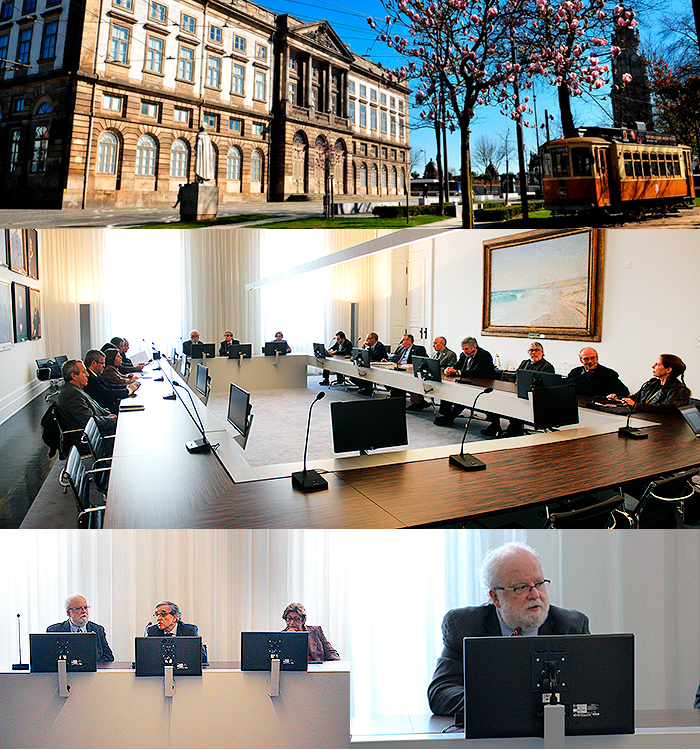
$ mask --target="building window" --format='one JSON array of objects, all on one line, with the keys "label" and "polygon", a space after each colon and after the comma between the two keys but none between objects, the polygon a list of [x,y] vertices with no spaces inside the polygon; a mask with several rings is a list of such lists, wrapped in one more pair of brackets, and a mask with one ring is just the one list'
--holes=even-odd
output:
[{"label": "building window", "polygon": [[367,144],[363,143],[360,144],[360,148],[359,150],[361,155],[366,155],[367,153]]},{"label": "building window", "polygon": [[58,21],[49,21],[44,24],[40,56],[40,60],[46,60],[55,58],[58,23]]},{"label": "building window", "polygon": [[261,60],[267,60],[267,46],[256,42],[256,57]]},{"label": "building window", "polygon": [[189,15],[183,13],[181,17],[181,22],[180,26],[183,31],[190,34],[196,34],[196,19]]},{"label": "building window", "polygon": [[252,128],[252,133],[253,135],[262,137],[264,134],[264,128],[263,124],[259,123],[253,123]]},{"label": "building window", "polygon": [[133,8],[133,0],[112,0],[112,4],[116,7],[118,7],[131,12]]},{"label": "building window", "polygon": [[164,40],[159,37],[152,36],[148,36],[147,40],[146,63],[146,69],[151,72],[161,74],[162,72],[163,54]]},{"label": "building window", "polygon": [[129,28],[113,24],[111,29],[110,46],[110,62],[114,62],[126,64],[128,61],[129,35]]},{"label": "building window", "polygon": [[404,100],[400,99],[399,98],[398,106],[399,112],[404,112]]},{"label": "building window", "polygon": [[112,95],[108,94],[103,95],[102,109],[121,113],[123,108],[123,101],[122,97]]},{"label": "building window", "polygon": [[255,77],[254,98],[261,100],[266,100],[266,73],[263,71],[255,71]]},{"label": "building window", "polygon": [[217,44],[221,44],[222,40],[222,28],[218,26],[211,24],[209,28],[209,41]]},{"label": "building window", "polygon": [[22,14],[25,15],[36,12],[37,0],[24,0]]},{"label": "building window", "polygon": [[395,192],[397,189],[397,171],[395,166],[392,166],[390,176],[390,186]]},{"label": "building window", "polygon": [[9,171],[12,172],[16,171],[19,166],[21,137],[21,130],[12,130],[10,138]]},{"label": "building window", "polygon": [[207,86],[213,88],[220,89],[221,69],[221,58],[209,55],[207,61]]},{"label": "building window", "polygon": [[149,19],[156,22],[161,23],[167,23],[167,10],[166,6],[151,0],[149,11]]},{"label": "building window", "polygon": [[381,172],[381,182],[383,191],[388,192],[388,170],[386,165],[383,165]]},{"label": "building window", "polygon": [[176,122],[183,123],[187,127],[191,127],[191,120],[192,110],[179,107],[174,108],[173,120]]},{"label": "building window", "polygon": [[390,153],[391,159],[395,161],[396,160],[397,154],[396,149],[391,149]]},{"label": "building window", "polygon": [[386,147],[382,147],[381,151],[382,159],[386,160],[387,158],[387,149]]},{"label": "building window", "polygon": [[349,101],[348,104],[348,117],[351,123],[355,124],[355,102],[353,101]]},{"label": "building window", "polygon": [[360,187],[367,188],[367,167],[365,163],[360,164]]},{"label": "building window", "polygon": [[359,94],[361,98],[366,98],[366,86],[362,84],[360,84],[359,90]]},{"label": "building window", "polygon": [[182,80],[189,82],[193,82],[194,78],[194,49],[182,46],[181,46],[179,51],[178,70],[178,77]]},{"label": "building window", "polygon": [[189,149],[187,143],[181,139],[178,139],[172,144],[171,151],[170,176],[177,178],[187,178],[189,162]]},{"label": "building window", "polygon": [[244,93],[244,84],[245,70],[243,65],[237,64],[233,64],[232,83],[232,94],[243,95]]},{"label": "building window", "polygon": [[387,113],[382,111],[381,116],[381,132],[383,133],[387,133]]},{"label": "building window", "polygon": [[360,107],[360,127],[362,128],[366,128],[367,122],[366,105],[361,104]]},{"label": "building window", "polygon": [[9,33],[4,35],[0,36],[0,71],[4,71],[6,68],[6,61],[8,57],[9,43]]},{"label": "building window", "polygon": [[203,123],[205,127],[217,130],[218,132],[218,115],[211,113],[203,113]]},{"label": "building window", "polygon": [[229,148],[227,155],[227,180],[241,180],[241,152],[236,146]]},{"label": "building window", "polygon": [[154,176],[156,167],[157,145],[155,138],[149,135],[142,135],[137,142],[135,174],[137,175]]},{"label": "building window", "polygon": [[36,115],[42,115],[51,114],[52,110],[51,105],[47,102],[45,102],[40,105],[36,111]]},{"label": "building window", "polygon": [[372,130],[376,130],[377,128],[377,112],[376,108],[372,107],[370,111],[370,126]]},{"label": "building window", "polygon": [[297,56],[292,54],[289,59],[289,69],[295,71],[299,70],[298,69],[298,61]]},{"label": "building window", "polygon": [[371,187],[376,189],[378,186],[378,170],[376,164],[371,164]]},{"label": "building window", "polygon": [[370,97],[371,101],[376,102],[377,100],[377,90],[374,89],[370,89]]},{"label": "building window", "polygon": [[381,105],[386,106],[387,102],[387,97],[386,93],[381,93],[380,100]]},{"label": "building window", "polygon": [[373,157],[377,157],[378,152],[378,148],[376,145],[372,145],[371,148],[371,154]]},{"label": "building window", "polygon": [[396,118],[393,114],[390,119],[390,132],[391,136],[396,136],[397,127]]},{"label": "building window", "polygon": [[13,101],[13,105],[12,110],[15,114],[23,112],[25,108],[25,97],[16,97]]},{"label": "building window", "polygon": [[29,63],[33,27],[29,26],[19,30],[19,34],[17,52],[17,61],[25,64]]},{"label": "building window", "polygon": [[34,143],[33,147],[32,160],[30,169],[32,173],[44,172],[46,168],[48,146],[49,130],[48,126],[43,125],[35,127]]},{"label": "building window", "polygon": [[293,104],[297,104],[297,83],[293,81],[289,81],[289,87],[288,98]]},{"label": "building window", "polygon": [[234,50],[240,53],[245,54],[246,50],[246,39],[243,37],[238,35],[234,35]]},{"label": "building window", "polygon": [[354,94],[356,89],[355,85],[355,81],[350,80],[349,82],[348,80],[348,92],[352,94]]},{"label": "building window", "polygon": [[399,137],[404,140],[405,134],[405,124],[403,119],[399,119]]},{"label": "building window", "polygon": [[242,135],[242,120],[237,118],[230,118],[229,123],[229,131],[234,133],[237,135]]},{"label": "building window", "polygon": [[142,101],[141,106],[141,113],[143,116],[155,119],[159,119],[160,109],[160,105],[157,103]]},{"label": "building window", "polygon": [[311,95],[310,108],[315,110],[317,107],[318,90],[314,88],[313,88],[311,92]]},{"label": "building window", "polygon": [[108,131],[100,136],[98,148],[98,153],[97,172],[104,174],[116,174],[118,147],[118,140],[115,134]]},{"label": "building window", "polygon": [[14,9],[14,0],[5,0],[0,6],[0,20],[7,20],[12,18]]},{"label": "building window", "polygon": [[256,150],[252,152],[250,164],[251,170],[251,182],[262,182],[262,154]]}]

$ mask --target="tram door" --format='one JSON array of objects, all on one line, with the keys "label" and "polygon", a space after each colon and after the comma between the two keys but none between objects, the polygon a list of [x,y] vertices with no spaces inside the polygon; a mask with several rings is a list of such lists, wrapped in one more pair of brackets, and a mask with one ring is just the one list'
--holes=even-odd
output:
[{"label": "tram door", "polygon": [[690,151],[685,151],[684,154],[685,170],[687,185],[687,195],[691,197],[695,197],[694,183],[694,179],[692,170],[691,157]]},{"label": "tram door", "polygon": [[598,206],[605,206],[610,205],[609,168],[609,159],[608,148],[595,148],[595,160],[597,171],[597,190]]}]

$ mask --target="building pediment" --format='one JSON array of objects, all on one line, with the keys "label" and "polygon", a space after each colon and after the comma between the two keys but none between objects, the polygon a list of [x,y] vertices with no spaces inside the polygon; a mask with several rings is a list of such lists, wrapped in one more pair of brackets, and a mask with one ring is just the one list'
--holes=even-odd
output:
[{"label": "building pediment", "polygon": [[331,26],[327,21],[321,21],[313,23],[300,25],[294,29],[294,34],[298,40],[307,40],[309,45],[323,50],[335,57],[340,57],[349,63],[355,58]]}]

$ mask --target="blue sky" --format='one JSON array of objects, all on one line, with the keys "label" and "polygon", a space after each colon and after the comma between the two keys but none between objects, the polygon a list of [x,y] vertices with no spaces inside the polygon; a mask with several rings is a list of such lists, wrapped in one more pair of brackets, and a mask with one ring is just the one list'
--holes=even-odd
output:
[{"label": "blue sky", "polygon": [[[260,4],[278,13],[289,13],[304,21],[327,19],[355,54],[366,54],[373,60],[389,67],[396,65],[402,60],[375,37],[376,33],[365,23],[368,14],[382,20],[386,14],[380,0],[356,0],[346,6],[329,0],[255,0]],[[501,115],[496,106],[480,108],[473,124],[472,144],[482,134],[490,138],[505,136],[509,131],[511,142],[515,143],[515,128],[513,122]],[[573,106],[575,123],[583,125],[611,125],[609,117],[610,107],[609,101],[599,95],[594,102],[590,97],[576,99]],[[656,35],[656,26],[661,13],[689,10],[691,6],[690,0],[672,0],[659,5],[659,9],[640,17],[640,30],[643,45],[645,39],[653,39]],[[418,109],[411,104],[411,147],[417,151],[423,150],[429,160],[435,153],[435,142],[432,130],[418,127]],[[544,123],[545,109],[559,121],[559,112],[555,91],[552,87],[541,85],[535,91],[539,124]],[[457,135],[448,136],[448,154],[450,167],[459,170],[459,141]],[[525,146],[528,151],[537,151],[537,138],[534,127],[525,130]],[[418,170],[422,172],[424,156],[421,152]],[[543,129],[540,136],[540,144],[546,140]],[[511,171],[517,170],[517,165],[510,164]],[[534,122],[534,116],[529,114],[530,120]]]}]

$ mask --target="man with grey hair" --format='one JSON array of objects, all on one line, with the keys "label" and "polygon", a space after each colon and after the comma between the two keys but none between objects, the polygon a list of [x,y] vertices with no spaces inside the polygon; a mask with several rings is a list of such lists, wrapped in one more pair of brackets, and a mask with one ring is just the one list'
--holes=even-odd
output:
[{"label": "man with grey hair", "polygon": [[65,606],[68,617],[65,621],[48,626],[45,632],[71,632],[75,633],[94,632],[96,636],[96,661],[101,662],[114,662],[114,656],[107,641],[104,627],[89,620],[89,607],[85,598],[81,595],[73,595],[66,600]]},{"label": "man with grey hair", "polygon": [[546,586],[550,581],[544,578],[539,555],[527,545],[511,542],[488,552],[482,564],[481,573],[482,583],[488,591],[490,602],[477,606],[450,610],[443,619],[442,628],[444,646],[428,690],[429,705],[433,713],[449,715],[462,713],[464,709],[464,675],[462,649],[464,637],[486,636],[586,634],[590,632],[587,616],[577,611],[564,609],[550,605]]},{"label": "man with grey hair", "polygon": [[[447,347],[447,339],[442,336],[437,336],[434,340],[432,345],[435,353],[432,358],[438,360],[440,367],[443,371],[448,367],[453,367],[457,362],[457,357],[455,353]],[[410,398],[411,404],[407,407],[407,411],[420,411],[426,408],[431,404],[421,395],[417,394],[411,394]]]},{"label": "man with grey hair", "polygon": [[61,425],[64,430],[83,430],[91,417],[94,417],[102,433],[107,435],[115,432],[116,415],[101,406],[83,390],[88,382],[88,372],[82,360],[68,360],[62,367],[64,382],[60,390],[56,403]]},{"label": "man with grey hair", "polygon": [[200,333],[196,330],[192,330],[190,333],[190,338],[183,343],[183,353],[191,358],[192,350],[192,343],[200,343]]},{"label": "man with grey hair", "polygon": [[105,354],[99,349],[89,349],[85,356],[84,363],[88,373],[88,381],[83,391],[101,406],[114,414],[118,413],[120,401],[130,396],[139,387],[139,383],[130,383],[123,385],[108,383],[101,378],[105,365]]},{"label": "man with grey hair", "polygon": [[[149,625],[146,630],[146,636],[198,636],[198,626],[182,622],[180,608],[176,603],[166,600],[157,603],[154,610],[154,617],[157,623],[156,625]],[[206,663],[207,659],[206,647],[202,644],[202,663]]]}]

